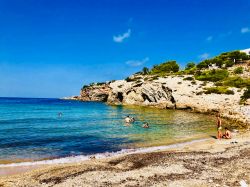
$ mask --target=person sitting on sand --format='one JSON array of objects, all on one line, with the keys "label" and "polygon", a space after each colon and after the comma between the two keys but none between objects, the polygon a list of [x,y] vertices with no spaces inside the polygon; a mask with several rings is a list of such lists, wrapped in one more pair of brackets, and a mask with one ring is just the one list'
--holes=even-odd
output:
[{"label": "person sitting on sand", "polygon": [[222,122],[220,116],[220,114],[218,114],[217,117],[217,139],[221,139],[222,137]]},{"label": "person sitting on sand", "polygon": [[231,131],[229,131],[229,130],[226,126],[225,131],[225,132],[223,136],[221,137],[227,139],[231,139],[232,135],[231,137]]},{"label": "person sitting on sand", "polygon": [[147,123],[148,122],[144,123],[142,127],[145,128],[149,128],[149,124]]}]

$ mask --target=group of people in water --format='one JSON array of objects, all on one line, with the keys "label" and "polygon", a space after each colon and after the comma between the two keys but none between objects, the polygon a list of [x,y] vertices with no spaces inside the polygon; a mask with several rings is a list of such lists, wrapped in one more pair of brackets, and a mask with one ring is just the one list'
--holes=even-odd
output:
[{"label": "group of people in water", "polygon": [[[217,114],[217,139],[219,139],[219,140],[223,138],[226,139],[231,139],[232,137],[231,131],[226,127],[225,126],[224,134],[222,130],[223,130],[222,123],[221,119],[220,114]],[[135,122],[135,118],[134,117],[126,116],[124,119],[126,127],[127,126],[128,126]],[[142,128],[149,128],[149,124],[146,122],[144,122],[142,126]],[[58,117],[62,117],[62,113],[60,111],[58,114]]]},{"label": "group of people in water", "polygon": [[220,116],[220,114],[217,114],[217,139],[219,139],[219,140],[223,138],[226,139],[231,139],[232,137],[231,132],[226,126],[223,134],[222,130],[223,130],[222,126],[222,122]]},{"label": "group of people in water", "polygon": [[[125,125],[127,126],[135,122],[135,118],[134,117],[126,116],[124,120],[125,121]],[[146,122],[144,123],[143,123],[142,127],[145,128],[149,128],[149,124]]]},{"label": "group of people in water", "polygon": [[[220,114],[217,114],[217,139],[222,139],[222,138],[226,139],[230,139],[232,138],[232,134],[230,130],[226,127],[224,129],[224,134],[223,131],[222,123],[221,119]],[[125,121],[125,125],[127,126],[135,122],[135,118],[134,117],[126,116],[124,120]],[[149,124],[146,122],[144,123],[143,123],[142,127],[145,128],[149,128]]]}]

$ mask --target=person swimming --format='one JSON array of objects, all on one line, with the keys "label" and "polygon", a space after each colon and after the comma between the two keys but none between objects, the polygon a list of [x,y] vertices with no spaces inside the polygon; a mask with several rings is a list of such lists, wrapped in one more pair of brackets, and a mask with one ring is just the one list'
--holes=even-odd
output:
[{"label": "person swimming", "polygon": [[149,128],[149,124],[146,122],[145,122],[142,127],[145,128]]},{"label": "person swimming", "polygon": [[135,119],[134,117],[126,116],[124,120],[125,120],[125,123],[132,123],[136,120]]},{"label": "person swimming", "polygon": [[126,124],[127,123],[131,123],[131,118],[128,116],[126,116],[124,120]]}]

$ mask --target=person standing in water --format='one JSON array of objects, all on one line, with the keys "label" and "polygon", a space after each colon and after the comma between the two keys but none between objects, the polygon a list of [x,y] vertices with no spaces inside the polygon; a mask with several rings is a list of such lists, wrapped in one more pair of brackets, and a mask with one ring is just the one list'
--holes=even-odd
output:
[{"label": "person standing in water", "polygon": [[217,114],[217,139],[221,139],[223,134],[222,133],[222,122],[220,116],[220,114]]}]

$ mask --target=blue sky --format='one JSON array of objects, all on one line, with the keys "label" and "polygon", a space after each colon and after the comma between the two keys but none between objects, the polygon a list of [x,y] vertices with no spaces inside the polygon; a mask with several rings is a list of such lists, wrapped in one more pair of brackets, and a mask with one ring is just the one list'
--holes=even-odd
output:
[{"label": "blue sky", "polygon": [[197,62],[204,58],[209,58],[222,52],[239,49],[250,48],[250,0],[178,0],[174,1],[166,0],[69,0],[0,0],[0,96],[23,97],[59,97],[73,95],[78,95],[82,85],[94,82],[125,78],[130,74],[141,70],[144,66],[151,67],[155,64],[174,59],[182,66],[191,61]]}]

